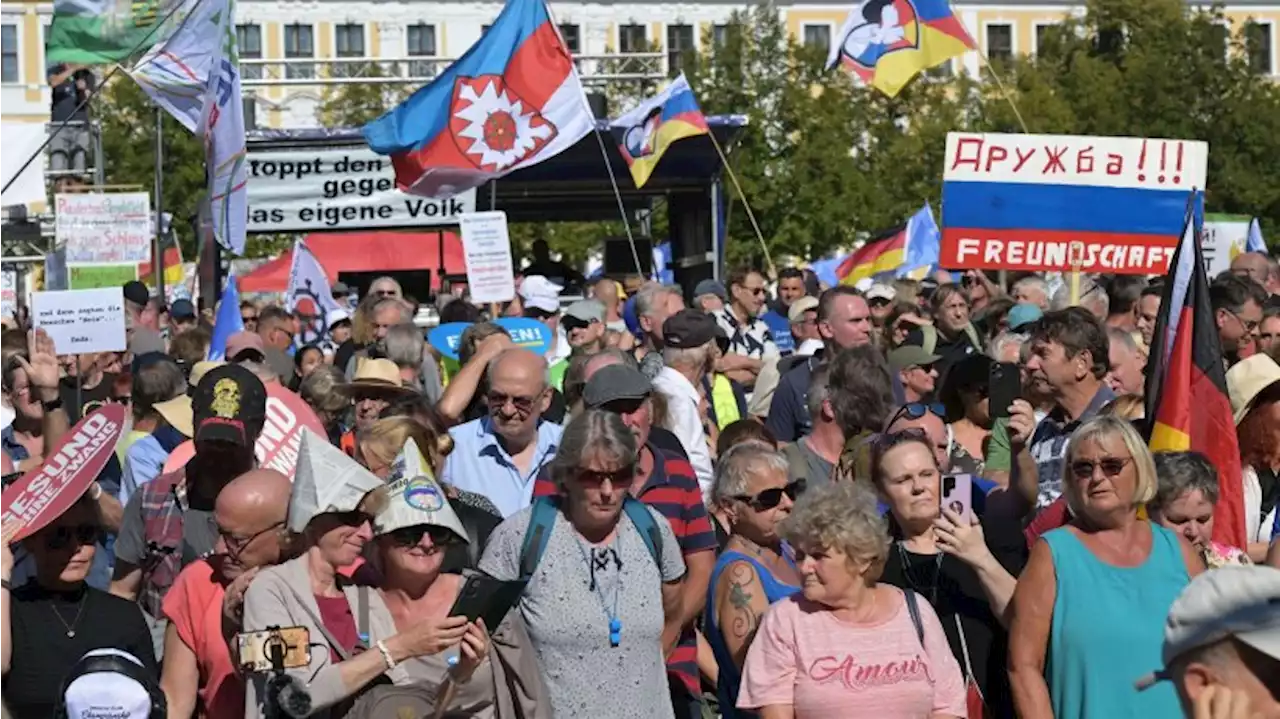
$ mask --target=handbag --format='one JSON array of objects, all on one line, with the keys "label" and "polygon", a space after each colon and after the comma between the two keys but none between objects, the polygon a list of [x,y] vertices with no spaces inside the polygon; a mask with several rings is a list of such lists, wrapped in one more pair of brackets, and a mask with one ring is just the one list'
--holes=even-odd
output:
[{"label": "handbag", "polygon": [[986,716],[986,710],[985,699],[974,675],[967,645],[967,639],[958,613],[953,615],[956,625],[961,648],[966,689],[966,700],[967,714],[970,719],[977,719]]}]

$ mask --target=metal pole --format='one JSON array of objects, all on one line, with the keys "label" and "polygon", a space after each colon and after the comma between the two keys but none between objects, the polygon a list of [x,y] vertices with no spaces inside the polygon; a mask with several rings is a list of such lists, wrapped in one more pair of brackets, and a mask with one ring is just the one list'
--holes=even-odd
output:
[{"label": "metal pole", "polygon": [[155,228],[153,246],[153,267],[157,296],[164,298],[164,269],[162,240],[163,218],[163,201],[162,197],[163,185],[163,110],[157,103],[155,110],[156,137],[155,142],[155,175],[154,179],[155,215]]}]

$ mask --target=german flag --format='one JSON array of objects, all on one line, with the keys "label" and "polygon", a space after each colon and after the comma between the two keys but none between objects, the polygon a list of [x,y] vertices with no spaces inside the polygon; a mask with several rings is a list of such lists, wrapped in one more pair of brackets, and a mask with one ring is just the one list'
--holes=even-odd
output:
[{"label": "german flag", "polygon": [[863,279],[898,269],[905,260],[907,225],[904,224],[878,234],[866,242],[863,247],[855,251],[842,261],[836,268],[836,274],[841,284],[852,285]]},{"label": "german flag", "polygon": [[1148,365],[1146,388],[1147,418],[1154,418],[1149,445],[1152,451],[1199,451],[1218,468],[1220,489],[1212,539],[1234,547],[1246,548],[1241,461],[1227,388],[1221,346],[1209,298],[1209,289],[1201,246],[1203,235],[1203,197],[1197,192],[1190,198],[1181,241],[1173,257],[1170,276],[1165,286]]}]

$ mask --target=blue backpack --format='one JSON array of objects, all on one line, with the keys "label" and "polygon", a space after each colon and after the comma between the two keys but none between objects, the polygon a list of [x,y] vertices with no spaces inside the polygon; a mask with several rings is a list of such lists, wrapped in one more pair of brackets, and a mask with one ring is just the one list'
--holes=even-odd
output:
[{"label": "blue backpack", "polygon": [[[561,499],[557,496],[544,496],[534,499],[530,521],[522,545],[520,557],[520,579],[526,581],[530,580],[544,553],[555,525],[556,516],[560,511]],[[656,566],[661,567],[663,539],[656,521],[643,502],[628,495],[623,501],[623,512],[637,529]]]}]

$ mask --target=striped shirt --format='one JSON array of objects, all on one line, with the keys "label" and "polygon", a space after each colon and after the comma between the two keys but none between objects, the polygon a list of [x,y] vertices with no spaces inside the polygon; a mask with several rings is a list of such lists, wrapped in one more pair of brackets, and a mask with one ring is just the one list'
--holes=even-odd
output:
[{"label": "striped shirt", "polygon": [[[704,551],[714,551],[717,547],[716,536],[702,500],[702,494],[691,465],[684,459],[656,447],[651,442],[644,445],[655,457],[654,467],[638,498],[667,519],[679,543],[682,554],[686,557]],[[697,651],[696,636],[692,626],[687,626],[667,661],[668,677],[682,682],[692,696],[700,696],[701,692],[696,657]],[[538,476],[533,491],[533,497],[556,495],[557,491],[547,468],[543,467]]]}]

